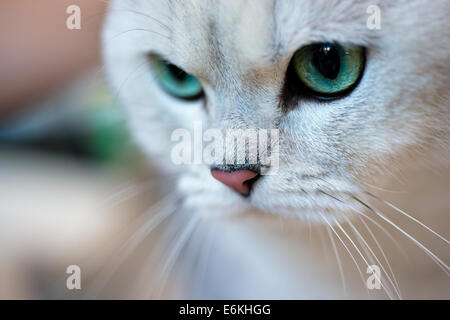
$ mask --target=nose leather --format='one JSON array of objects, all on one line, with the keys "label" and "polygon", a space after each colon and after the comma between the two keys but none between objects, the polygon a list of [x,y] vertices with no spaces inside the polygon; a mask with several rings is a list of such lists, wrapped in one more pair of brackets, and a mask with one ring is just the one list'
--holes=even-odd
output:
[{"label": "nose leather", "polygon": [[247,196],[250,192],[250,185],[247,183],[258,175],[258,173],[248,170],[239,170],[230,172],[214,169],[211,172],[212,176],[216,179],[232,189],[238,193],[243,194],[241,195]]}]

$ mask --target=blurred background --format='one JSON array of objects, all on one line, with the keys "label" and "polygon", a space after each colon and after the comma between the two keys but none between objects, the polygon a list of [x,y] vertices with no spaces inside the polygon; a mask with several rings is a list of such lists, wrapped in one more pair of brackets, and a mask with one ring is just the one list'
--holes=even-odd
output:
[{"label": "blurred background", "polygon": [[[158,196],[158,190],[149,191],[148,184],[156,179],[128,135],[123,116],[113,93],[108,90],[105,84],[101,60],[100,33],[107,1],[99,0],[0,0],[0,277],[0,298],[79,298],[77,291],[66,290],[67,265],[80,265],[84,279],[90,278],[100,267],[102,255],[111,255],[113,246],[128,234],[128,227]],[[70,30],[65,24],[71,15],[66,9],[75,4],[81,9],[81,29]]]}]

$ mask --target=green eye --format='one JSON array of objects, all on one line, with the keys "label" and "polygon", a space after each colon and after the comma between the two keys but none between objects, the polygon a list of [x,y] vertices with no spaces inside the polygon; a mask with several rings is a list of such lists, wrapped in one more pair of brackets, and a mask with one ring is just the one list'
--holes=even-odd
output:
[{"label": "green eye", "polygon": [[195,100],[201,98],[203,94],[202,86],[199,80],[195,77],[187,73],[174,65],[167,62],[159,58],[157,58],[155,62],[155,72],[157,80],[164,91],[177,98],[187,100]]},{"label": "green eye", "polygon": [[305,87],[314,95],[318,98],[325,98],[336,97],[349,91],[357,84],[363,72],[365,63],[365,49],[361,47],[350,45],[346,46],[330,43],[322,43],[320,44],[315,44],[304,47],[297,51],[294,56],[292,62],[294,71]]}]

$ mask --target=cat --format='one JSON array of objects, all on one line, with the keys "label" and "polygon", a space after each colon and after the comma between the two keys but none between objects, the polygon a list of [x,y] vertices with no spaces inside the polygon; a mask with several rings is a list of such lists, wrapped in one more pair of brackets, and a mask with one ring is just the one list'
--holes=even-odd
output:
[{"label": "cat", "polygon": [[[419,0],[376,1],[354,0],[264,0],[242,1],[112,0],[103,33],[104,57],[108,78],[126,112],[131,133],[149,159],[162,173],[161,189],[166,186],[168,208],[158,219],[170,218],[174,227],[163,246],[165,255],[157,261],[161,266],[158,285],[145,281],[150,286],[147,297],[157,298],[169,282],[178,290],[164,296],[185,298],[450,298],[448,261],[449,203],[450,81],[450,3],[445,0],[426,2]],[[233,165],[234,154],[224,156],[226,161],[209,164],[174,164],[174,131],[181,129],[193,132],[196,123],[201,123],[204,129],[235,130],[258,129],[275,130],[279,133],[277,149],[258,154],[258,162]],[[259,159],[278,156],[277,167],[264,166],[264,175]],[[374,7],[379,10],[378,27],[372,28],[368,23]],[[399,250],[404,250],[411,264],[406,263]]]}]

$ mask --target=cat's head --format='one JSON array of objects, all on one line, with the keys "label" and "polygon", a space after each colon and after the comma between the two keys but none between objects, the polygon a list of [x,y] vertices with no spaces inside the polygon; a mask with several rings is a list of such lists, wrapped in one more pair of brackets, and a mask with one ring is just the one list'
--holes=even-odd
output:
[{"label": "cat's head", "polygon": [[[104,34],[105,61],[111,82],[127,110],[133,134],[149,156],[171,175],[176,175],[178,190],[185,196],[187,205],[206,213],[226,213],[245,208],[255,208],[276,214],[321,218],[321,214],[338,213],[359,207],[357,199],[365,187],[364,182],[377,183],[377,177],[395,170],[436,144],[448,149],[449,120],[450,22],[448,15],[450,4],[447,0],[427,2],[420,0],[377,1],[291,0],[220,1],[118,0],[112,2]],[[277,146],[258,154],[256,163],[233,166],[213,165],[213,179],[210,164],[177,165],[174,160],[180,141],[171,141],[185,129],[191,132],[191,157],[194,161],[198,141],[193,129],[201,123],[203,132],[213,128],[223,132],[228,129],[275,129],[278,135]],[[259,178],[251,172],[265,170]]]}]

